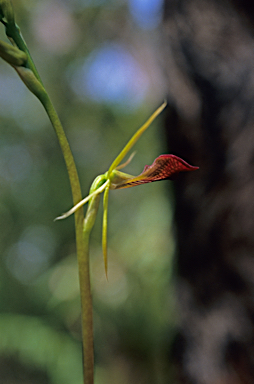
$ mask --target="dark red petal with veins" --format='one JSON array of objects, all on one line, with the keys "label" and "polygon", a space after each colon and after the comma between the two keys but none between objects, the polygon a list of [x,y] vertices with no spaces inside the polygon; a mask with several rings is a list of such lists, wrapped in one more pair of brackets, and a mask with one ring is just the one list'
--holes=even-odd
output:
[{"label": "dark red petal with veins", "polygon": [[135,177],[123,182],[116,186],[116,189],[132,187],[133,186],[171,178],[180,172],[187,171],[191,171],[199,169],[199,167],[189,165],[189,164],[182,159],[174,155],[161,155],[156,159],[151,166],[146,165],[143,171],[139,176]]}]

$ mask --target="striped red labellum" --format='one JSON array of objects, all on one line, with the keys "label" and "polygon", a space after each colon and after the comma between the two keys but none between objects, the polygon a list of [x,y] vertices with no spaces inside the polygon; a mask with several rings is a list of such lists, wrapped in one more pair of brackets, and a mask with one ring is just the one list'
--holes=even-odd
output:
[{"label": "striped red labellum", "polygon": [[181,172],[197,170],[200,167],[192,166],[182,159],[174,155],[161,155],[155,159],[152,165],[145,165],[143,172],[139,175],[135,177],[125,180],[119,184],[115,185],[115,189],[127,188],[130,187],[142,184],[158,181],[171,178]]}]

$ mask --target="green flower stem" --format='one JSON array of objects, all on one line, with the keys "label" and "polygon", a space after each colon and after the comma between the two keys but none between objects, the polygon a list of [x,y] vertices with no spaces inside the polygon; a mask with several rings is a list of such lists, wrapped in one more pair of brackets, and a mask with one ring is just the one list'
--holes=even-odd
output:
[{"label": "green flower stem", "polygon": [[[83,314],[82,319],[83,345],[83,353],[85,357],[84,360],[85,384],[93,384],[94,376],[94,360],[93,329],[93,313],[91,291],[89,263],[89,240],[91,231],[94,225],[98,210],[100,198],[100,193],[90,199],[84,221],[83,230],[83,241],[84,239],[83,257],[79,261],[80,288],[82,300],[82,310]],[[90,189],[90,193],[94,192],[103,183],[103,179],[99,176],[94,181]]]},{"label": "green flower stem", "polygon": [[82,311],[82,331],[83,353],[83,364],[84,380],[84,384],[94,384],[94,351],[93,328],[93,316],[92,299],[90,285],[89,257],[89,241],[90,231],[84,231],[84,240],[83,257],[81,258],[78,257],[79,270],[80,288]]},{"label": "green flower stem", "polygon": [[[84,220],[83,209],[80,209],[75,212],[75,219],[76,241],[79,275],[82,315],[82,331],[83,353],[83,362],[84,384],[93,384],[94,370],[94,357],[93,334],[93,318],[92,299],[90,282],[89,259],[89,236],[95,220],[99,202],[99,197],[97,194],[91,201],[88,208],[85,221]],[[70,147],[57,114],[47,94],[45,94],[40,99],[45,109],[56,132],[63,153],[67,168],[71,186],[74,205],[79,202],[82,198],[81,190],[77,171]],[[84,224],[84,232],[83,229],[83,222],[88,224]]]},{"label": "green flower stem", "polygon": [[99,205],[100,195],[97,195],[90,200],[84,222],[83,232],[84,246],[84,256],[79,262],[80,285],[81,297],[83,297],[82,304],[82,310],[83,314],[82,319],[83,341],[83,353],[86,357],[84,360],[85,384],[93,384],[94,380],[94,358],[93,323],[93,313],[91,291],[90,286],[89,259],[89,242],[90,234],[94,224],[96,217]]},{"label": "green flower stem", "polygon": [[[89,205],[87,220],[88,225],[83,233],[84,214],[82,209],[75,211],[75,225],[77,254],[79,274],[82,314],[82,328],[84,384],[93,384],[94,369],[93,364],[94,356],[93,341],[92,301],[90,284],[89,261],[89,235],[92,228],[91,224],[95,221],[94,212],[97,202],[96,196]],[[44,87],[30,54],[26,44],[21,35],[19,28],[14,22],[8,23],[3,22],[6,28],[6,33],[12,43],[13,43],[21,50],[27,54],[27,61],[25,66],[13,66],[28,88],[41,102],[44,107],[57,135],[66,165],[70,182],[73,200],[74,205],[78,203],[82,198],[81,188],[77,171],[73,156],[70,147],[59,118],[53,105]]]}]

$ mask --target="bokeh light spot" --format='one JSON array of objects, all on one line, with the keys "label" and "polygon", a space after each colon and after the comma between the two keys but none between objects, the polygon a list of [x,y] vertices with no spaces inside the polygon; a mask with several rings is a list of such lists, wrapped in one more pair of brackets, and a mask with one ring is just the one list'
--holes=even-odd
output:
[{"label": "bokeh light spot", "polygon": [[56,2],[52,1],[50,2],[41,2],[37,9],[33,19],[33,32],[39,42],[43,44],[50,52],[54,52],[58,54],[68,53],[76,43],[77,39],[79,36],[78,29],[72,17],[72,16],[61,2]]},{"label": "bokeh light spot", "polygon": [[21,236],[18,242],[12,245],[8,250],[6,256],[6,264],[13,276],[23,284],[27,284],[32,283],[34,279],[38,277],[48,266],[49,260],[54,251],[56,242],[52,232],[48,227],[41,225],[32,227],[28,227]]},{"label": "bokeh light spot", "polygon": [[71,85],[74,92],[81,97],[89,97],[98,102],[104,102],[118,104],[123,104],[133,108],[138,105],[144,100],[148,87],[148,78],[137,62],[129,52],[121,46],[116,44],[109,44],[100,49],[93,51],[86,61],[77,69],[71,79]]},{"label": "bokeh light spot", "polygon": [[27,178],[31,172],[32,166],[32,159],[25,145],[26,144],[19,144],[7,145],[3,146],[1,150],[0,161],[0,178],[7,180],[5,181],[10,181],[14,182],[21,181]]},{"label": "bokeh light spot", "polygon": [[133,18],[140,28],[145,29],[153,29],[159,26],[159,25],[162,20],[163,0],[129,0],[129,6],[130,12]]}]

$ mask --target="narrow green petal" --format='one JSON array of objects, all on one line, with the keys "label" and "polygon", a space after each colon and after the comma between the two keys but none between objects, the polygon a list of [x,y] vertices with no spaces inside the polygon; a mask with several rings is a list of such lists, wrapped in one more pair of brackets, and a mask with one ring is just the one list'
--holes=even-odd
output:
[{"label": "narrow green petal", "polygon": [[110,177],[110,173],[117,167],[127,154],[137,141],[140,137],[151,124],[156,117],[160,114],[165,107],[166,107],[167,103],[164,101],[163,103],[150,117],[132,137],[111,165],[109,169],[108,174]]},{"label": "narrow green petal", "polygon": [[108,272],[107,253],[107,226],[108,218],[107,220],[108,214],[108,200],[109,190],[109,186],[107,186],[104,193],[103,210],[103,220],[102,239],[102,244],[104,263],[106,277],[108,277]]},{"label": "narrow green petal", "polygon": [[64,219],[68,217],[78,210],[80,208],[89,201],[92,197],[97,195],[103,192],[105,188],[109,185],[110,181],[108,180],[96,190],[92,193],[87,196],[78,203],[68,211],[60,216],[54,219],[54,221]]}]

